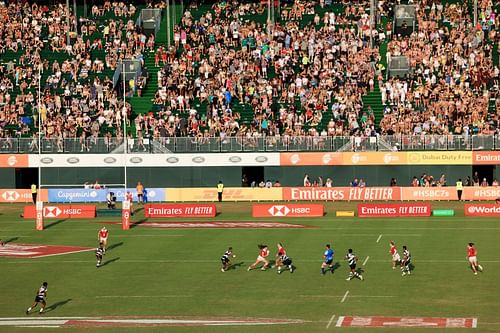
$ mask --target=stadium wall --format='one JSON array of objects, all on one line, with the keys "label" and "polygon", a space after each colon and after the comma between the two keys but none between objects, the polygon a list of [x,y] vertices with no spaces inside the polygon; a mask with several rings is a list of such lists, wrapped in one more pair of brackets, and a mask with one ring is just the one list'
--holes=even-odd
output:
[{"label": "stadium wall", "polygon": [[[335,186],[348,186],[354,178],[363,178],[368,186],[389,186],[391,178],[396,178],[399,186],[409,186],[414,175],[419,177],[424,173],[432,175],[437,181],[443,172],[446,176],[449,186],[453,186],[458,178],[464,179],[468,176],[472,176],[472,166],[445,166],[419,165],[417,166],[314,166],[292,167],[261,167],[263,171],[263,179],[253,179],[247,175],[249,182],[253,181],[270,180],[274,182],[278,179],[283,186],[299,186],[303,184],[304,175],[308,174],[312,182],[320,176],[325,180],[330,176]],[[221,179],[226,186],[238,187],[241,183],[244,167],[219,167],[207,166],[205,167],[136,167],[127,169],[127,183],[131,185],[140,181],[150,187],[213,187]],[[42,172],[42,182],[47,185],[92,183],[97,180],[102,184],[118,184],[123,182],[125,169],[114,167],[105,168],[101,167],[65,168],[45,168]],[[2,188],[15,188],[5,175],[6,181],[1,183]],[[495,178],[500,179],[498,167]]]}]

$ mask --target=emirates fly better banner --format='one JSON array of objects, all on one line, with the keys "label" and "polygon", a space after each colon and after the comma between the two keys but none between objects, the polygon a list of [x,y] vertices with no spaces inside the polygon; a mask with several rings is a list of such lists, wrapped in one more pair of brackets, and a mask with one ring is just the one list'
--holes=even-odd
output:
[{"label": "emirates fly better banner", "polygon": [[358,216],[361,217],[422,217],[431,216],[431,205],[422,203],[404,203],[400,204],[358,204]]},{"label": "emirates fly better banner", "polygon": [[179,217],[216,217],[216,204],[146,204],[144,208],[144,213],[146,218]]}]

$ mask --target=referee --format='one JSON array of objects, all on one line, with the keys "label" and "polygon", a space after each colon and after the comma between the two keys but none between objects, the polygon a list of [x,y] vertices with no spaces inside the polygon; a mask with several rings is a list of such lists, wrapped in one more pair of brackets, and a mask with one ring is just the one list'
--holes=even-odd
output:
[{"label": "referee", "polygon": [[223,181],[219,181],[217,185],[217,189],[218,199],[219,202],[222,202],[222,198],[224,186],[225,185],[221,182]]}]

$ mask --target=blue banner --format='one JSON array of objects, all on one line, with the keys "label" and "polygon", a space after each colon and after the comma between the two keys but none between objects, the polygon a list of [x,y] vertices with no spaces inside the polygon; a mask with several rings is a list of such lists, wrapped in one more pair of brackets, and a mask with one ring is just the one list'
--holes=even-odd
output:
[{"label": "blue banner", "polygon": [[[115,194],[117,202],[122,202],[126,192],[123,188],[106,188],[104,189],[48,189],[48,202],[57,203],[85,203],[106,202],[106,197],[109,192],[113,192]],[[144,193],[146,203],[147,202],[162,202],[166,201],[164,188],[145,188]],[[135,188],[126,189],[131,192],[133,196],[133,201],[137,203],[137,193]]]}]

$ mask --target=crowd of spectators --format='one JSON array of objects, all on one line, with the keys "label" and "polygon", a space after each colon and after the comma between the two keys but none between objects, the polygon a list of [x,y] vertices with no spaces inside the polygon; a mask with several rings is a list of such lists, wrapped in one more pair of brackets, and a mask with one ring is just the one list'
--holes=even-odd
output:
[{"label": "crowd of spectators", "polygon": [[[380,134],[452,134],[463,135],[499,133],[499,66],[493,62],[493,50],[499,42],[500,19],[491,0],[479,0],[479,22],[475,27],[467,3],[424,0],[413,2],[417,7],[418,30],[407,37],[391,36],[391,24],[370,29],[368,1],[342,2],[340,11],[329,2],[296,0],[283,6],[275,22],[266,21],[266,3],[242,3],[235,0],[216,2],[211,9],[195,17],[196,5],[188,7],[174,31],[172,47],[156,46],[154,34],[147,35],[134,23],[138,10],[132,3],[109,1],[91,7],[90,16],[78,18],[62,4],[47,6],[18,0],[0,6],[0,55],[15,54],[15,58],[0,65],[0,137],[4,147],[11,145],[10,137],[31,136],[38,125],[39,111],[43,134],[57,151],[62,151],[64,139],[75,139],[81,151],[90,151],[102,140],[109,146],[117,146],[126,138],[137,148],[146,150],[146,144],[151,137],[165,145],[169,137],[190,136],[200,143],[213,139],[223,142],[230,137],[236,137],[250,146],[255,138],[266,136],[270,145],[290,142],[301,136],[311,137],[319,148],[325,136],[374,136]],[[131,80],[123,92],[121,85],[113,86],[112,75],[122,59],[136,59],[143,63],[145,56],[155,57],[158,86],[153,102],[155,112],[136,116],[128,103],[123,104],[122,93],[141,94],[150,76],[143,74],[137,82]],[[413,75],[403,79],[391,78],[386,80],[383,63],[398,55],[408,56]],[[364,103],[362,97],[373,91],[378,84],[382,95],[380,102],[386,106],[382,119],[376,119],[372,108]],[[389,0],[379,2],[382,15],[392,16]],[[391,37],[386,54],[381,55],[379,46]],[[123,119],[136,130],[123,134]],[[42,100],[38,111],[37,89],[40,79]],[[164,10],[165,1],[147,4]],[[490,99],[496,100],[494,112],[488,110]],[[38,150],[34,139],[29,149]]]},{"label": "crowd of spectators", "polygon": [[407,37],[397,36],[389,43],[386,57],[388,61],[394,56],[407,56],[413,72],[412,76],[405,79],[391,78],[382,85],[382,103],[386,105],[383,118],[380,123],[381,133],[400,133],[409,135],[432,134],[451,134],[468,136],[475,134],[491,135],[497,133],[500,126],[498,108],[493,112],[488,112],[489,98],[498,98],[499,66],[492,61],[493,46],[499,42],[498,30],[500,26],[499,18],[491,8],[491,1],[480,1],[481,17],[479,24],[475,26],[466,3],[424,0],[417,3],[418,30]]}]

